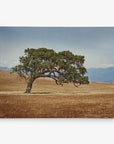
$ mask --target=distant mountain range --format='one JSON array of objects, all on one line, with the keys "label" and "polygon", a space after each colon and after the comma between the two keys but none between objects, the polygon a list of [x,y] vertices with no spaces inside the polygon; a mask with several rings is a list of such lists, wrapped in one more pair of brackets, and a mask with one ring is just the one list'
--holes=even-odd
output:
[{"label": "distant mountain range", "polygon": [[[88,71],[87,76],[88,76],[90,81],[95,82],[101,82],[114,83],[114,67],[110,67],[108,68],[90,68],[86,70]],[[10,68],[6,67],[0,67],[0,70],[8,71],[12,71]]]},{"label": "distant mountain range", "polygon": [[0,67],[0,70],[8,71],[12,71],[10,68],[6,67]]},{"label": "distant mountain range", "polygon": [[99,82],[97,81],[101,82],[105,82],[112,83],[114,82],[114,67],[110,67],[108,68],[91,68],[87,69],[88,73],[87,75],[89,76],[89,80],[95,82]]}]

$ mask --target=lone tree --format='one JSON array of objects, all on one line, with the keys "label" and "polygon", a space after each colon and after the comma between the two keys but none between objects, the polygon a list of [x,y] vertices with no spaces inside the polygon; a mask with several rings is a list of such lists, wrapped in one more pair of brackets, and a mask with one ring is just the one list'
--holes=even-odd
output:
[{"label": "lone tree", "polygon": [[23,56],[19,58],[20,62],[20,64],[12,68],[13,72],[17,72],[18,73],[20,77],[25,78],[25,79],[27,83],[27,88],[25,93],[30,93],[31,91],[32,85],[35,80],[36,79],[42,77],[48,77],[54,79],[57,85],[63,85],[63,83],[71,83],[71,82],[77,87],[81,84],[89,84],[88,77],[83,75],[87,72],[85,67],[83,66],[85,59],[84,61],[84,56],[74,55],[72,52],[68,51],[63,51],[56,53],[54,50],[45,48],[34,49],[32,48],[28,48],[26,49],[25,50],[25,56]]}]

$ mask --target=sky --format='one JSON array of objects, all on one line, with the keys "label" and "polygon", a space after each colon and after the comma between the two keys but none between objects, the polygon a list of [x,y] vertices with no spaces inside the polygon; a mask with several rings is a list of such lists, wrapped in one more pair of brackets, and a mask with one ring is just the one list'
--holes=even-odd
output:
[{"label": "sky", "polygon": [[85,56],[85,62],[84,66],[87,68],[94,68],[109,67],[113,67],[114,65],[114,27],[0,27],[0,66],[7,67],[11,67],[17,65],[19,61],[19,57],[24,55],[24,50],[27,48],[39,48],[43,47],[55,50],[57,52],[67,50],[69,50],[75,54]]}]

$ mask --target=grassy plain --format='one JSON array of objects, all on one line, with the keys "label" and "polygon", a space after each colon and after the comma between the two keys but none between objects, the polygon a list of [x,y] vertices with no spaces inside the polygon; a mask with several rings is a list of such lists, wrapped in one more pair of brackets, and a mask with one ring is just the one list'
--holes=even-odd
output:
[{"label": "grassy plain", "polygon": [[95,83],[91,83],[88,85],[82,85],[78,88],[74,87],[73,84],[65,84],[64,86],[60,86],[56,85],[54,81],[50,79],[42,78],[36,80],[33,85],[32,92],[31,94],[25,94],[24,92],[26,89],[26,84],[24,80],[19,78],[16,74],[11,74],[8,72],[4,71],[0,71],[0,117],[3,118],[114,118],[114,84],[102,83],[99,82]]}]

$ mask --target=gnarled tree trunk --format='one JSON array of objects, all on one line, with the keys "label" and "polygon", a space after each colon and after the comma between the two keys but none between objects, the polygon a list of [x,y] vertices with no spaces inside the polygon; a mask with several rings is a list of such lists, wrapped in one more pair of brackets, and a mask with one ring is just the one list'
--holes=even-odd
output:
[{"label": "gnarled tree trunk", "polygon": [[27,88],[25,93],[31,93],[32,85],[34,81],[34,78],[30,78],[27,84]]}]

